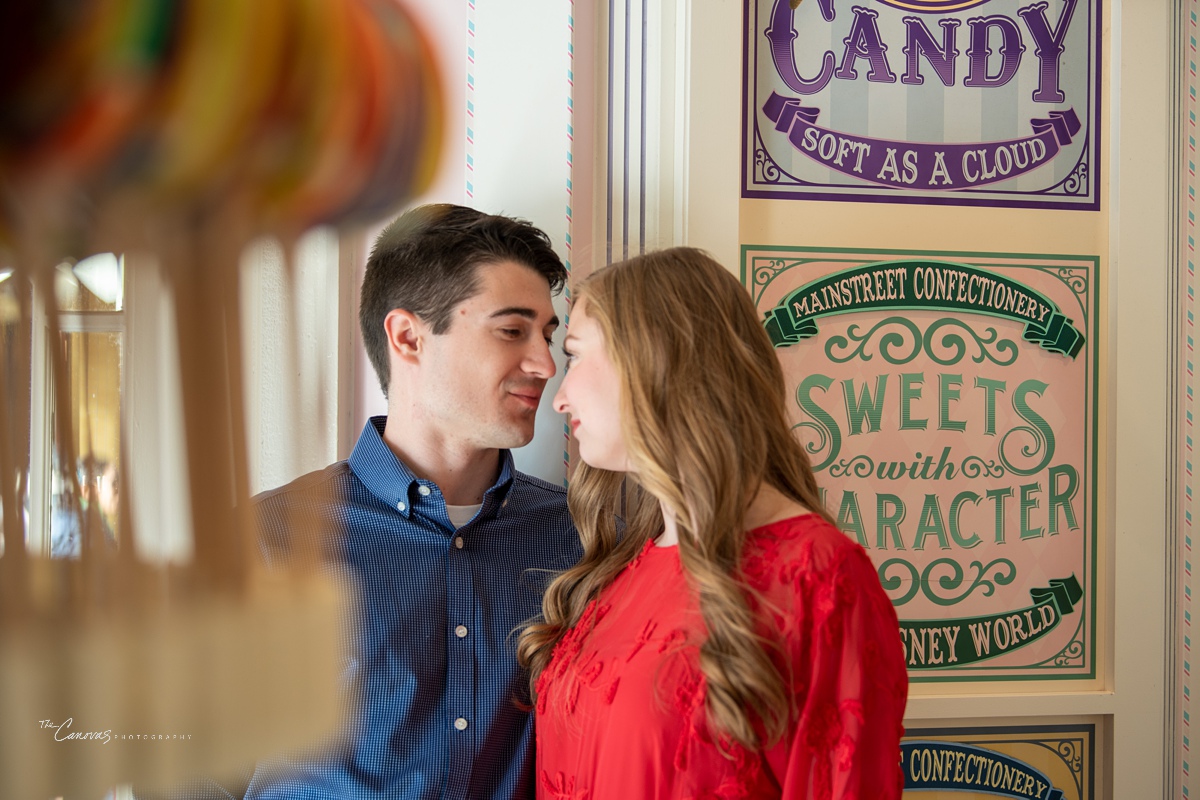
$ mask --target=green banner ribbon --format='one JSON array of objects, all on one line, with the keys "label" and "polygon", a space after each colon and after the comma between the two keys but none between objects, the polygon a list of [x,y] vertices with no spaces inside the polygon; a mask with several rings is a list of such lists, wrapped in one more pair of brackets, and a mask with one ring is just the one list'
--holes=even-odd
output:
[{"label": "green banner ribbon", "polygon": [[1000,656],[1038,640],[1054,629],[1065,615],[1071,614],[1083,595],[1083,589],[1073,574],[1067,578],[1050,580],[1048,587],[1030,589],[1034,605],[1019,610],[978,617],[947,619],[900,620],[900,629],[909,670],[936,669],[967,665]]},{"label": "green banner ribbon", "polygon": [[900,260],[863,265],[826,276],[794,290],[765,315],[764,324],[775,347],[787,346],[817,334],[817,318],[853,312],[900,309],[919,310],[930,309],[995,316],[1024,323],[1023,338],[1049,351],[1075,358],[1085,344],[1085,337],[1052,301],[1039,292],[1013,279],[966,264],[925,260]]}]

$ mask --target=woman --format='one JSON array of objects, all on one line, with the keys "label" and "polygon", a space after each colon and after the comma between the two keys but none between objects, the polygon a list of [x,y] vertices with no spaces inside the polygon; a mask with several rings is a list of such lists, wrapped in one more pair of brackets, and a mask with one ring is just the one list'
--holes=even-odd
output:
[{"label": "woman", "polygon": [[700,251],[677,247],[600,269],[578,289],[565,345],[569,369],[553,405],[569,415],[582,462],[570,483],[569,504],[585,548],[581,563],[556,578],[545,593],[543,620],[526,628],[518,646],[536,697],[538,797],[637,800],[645,798],[898,798],[902,788],[898,748],[907,684],[896,616],[863,549],[837,530],[821,503],[812,469],[787,420],[782,371],[747,293],[727,271]]}]

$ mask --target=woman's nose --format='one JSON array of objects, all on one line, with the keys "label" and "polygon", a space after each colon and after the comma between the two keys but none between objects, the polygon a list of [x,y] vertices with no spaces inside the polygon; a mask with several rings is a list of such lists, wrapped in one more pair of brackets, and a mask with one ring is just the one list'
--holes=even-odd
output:
[{"label": "woman's nose", "polygon": [[555,394],[552,402],[552,406],[557,413],[563,414],[567,413],[568,407],[566,396],[566,379],[565,377]]}]

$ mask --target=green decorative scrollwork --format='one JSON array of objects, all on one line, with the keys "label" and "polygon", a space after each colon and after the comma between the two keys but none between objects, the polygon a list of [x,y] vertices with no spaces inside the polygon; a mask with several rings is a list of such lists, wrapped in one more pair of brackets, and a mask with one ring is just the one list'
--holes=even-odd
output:
[{"label": "green decorative scrollwork", "polygon": [[871,476],[874,470],[874,462],[868,455],[858,455],[851,459],[843,459],[828,468],[831,477],[839,478],[851,475],[858,478],[867,478]]},{"label": "green decorative scrollwork", "polygon": [[883,587],[889,593],[901,588],[904,583],[904,576],[888,576],[888,572],[892,567],[899,566],[906,568],[909,572],[909,586],[900,597],[891,597],[891,603],[896,607],[904,605],[914,598],[920,589],[921,584],[916,567],[904,559],[896,558],[887,561],[879,566],[877,572]]},{"label": "green decorative scrollwork", "polygon": [[[1047,432],[1052,436],[1052,431],[1033,426],[1014,426],[1001,437],[997,450],[999,458],[1005,469],[1017,475],[1024,476],[1035,474],[1044,467],[1053,451],[1053,439],[1048,437]],[[1009,452],[1009,442],[1012,437],[1019,434],[1030,436],[1031,441],[1020,446],[1019,452],[1023,459],[1032,459],[1041,455],[1038,461],[1031,466],[1021,467],[1014,464]]]},{"label": "green decorative scrollwork", "polygon": [[[957,590],[965,583],[965,574],[961,565],[953,558],[942,558],[929,563],[920,573],[916,567],[905,559],[895,558],[882,563],[877,571],[883,588],[889,593],[901,589],[907,576],[910,584],[901,596],[890,598],[893,606],[901,606],[912,600],[919,592],[936,605],[945,606],[955,605],[968,597],[978,589],[982,591],[983,596],[991,596],[995,591],[995,585],[1009,585],[1016,579],[1016,568],[1014,563],[1004,558],[998,558],[985,565],[978,561],[971,562],[970,567],[975,570],[974,578],[966,590],[952,597],[940,596],[935,586],[949,593]],[[951,567],[952,574],[942,576],[935,581],[930,578],[935,569],[944,566]],[[899,565],[908,571],[908,575],[888,575],[889,570]]]},{"label": "green decorative scrollwork", "polygon": [[1053,665],[1060,667],[1068,667],[1080,665],[1084,662],[1085,654],[1085,648],[1082,639],[1082,633],[1084,618],[1081,617],[1068,643],[1057,653],[1052,657]]},{"label": "green decorative scrollwork", "polygon": [[[859,333],[860,327],[856,324],[851,324],[847,329],[846,336],[831,336],[825,346],[826,356],[835,363],[845,363],[855,358],[869,362],[874,356],[865,349],[875,333],[889,326],[899,326],[912,338],[910,345],[904,332],[893,330],[884,334],[879,340],[879,353],[889,364],[898,365],[905,364],[911,361],[921,352],[922,342],[922,332],[918,326],[906,318],[895,316],[882,320],[864,334]],[[910,353],[897,357],[893,355],[893,348],[912,347]],[[835,349],[843,352],[851,346],[850,341],[856,342],[858,346],[845,355],[835,355]]]},{"label": "green decorative scrollwork", "polygon": [[1087,271],[1083,269],[1061,267],[1057,269],[1057,275],[1072,291],[1075,295],[1082,295],[1087,292],[1088,284],[1088,278]]},{"label": "green decorative scrollwork", "polygon": [[1056,666],[1071,666],[1073,662],[1081,662],[1083,653],[1083,643],[1077,640],[1067,645],[1055,658],[1054,662]]},{"label": "green decorative scrollwork", "polygon": [[886,328],[893,327],[879,338],[879,353],[889,364],[898,365],[909,363],[923,351],[932,360],[943,367],[956,364],[968,355],[968,343],[959,330],[946,329],[952,326],[966,332],[977,348],[977,353],[971,357],[976,364],[990,361],[1000,366],[1010,366],[1018,358],[1019,348],[1013,340],[1001,337],[995,327],[988,327],[983,337],[962,320],[951,317],[940,318],[923,331],[914,323],[905,317],[893,316],[880,321],[864,333],[858,324],[849,324],[845,336],[837,335],[831,336],[825,346],[826,356],[835,363],[844,363],[856,358],[863,361],[871,361],[875,355],[867,348],[875,334]]},{"label": "green decorative scrollwork", "polygon": [[1006,471],[1003,465],[993,460],[984,461],[981,457],[973,455],[963,459],[960,469],[964,477],[975,479],[982,476],[994,478],[1003,477]]},{"label": "green decorative scrollwork", "polygon": [[754,282],[758,285],[763,285],[769,282],[779,271],[782,267],[782,260],[772,260],[763,265],[756,265],[754,272]]},{"label": "green decorative scrollwork", "polygon": [[1029,665],[1035,667],[1069,667],[1082,665],[1086,656],[1085,651],[1085,644],[1082,639],[1084,622],[1087,616],[1081,616],[1066,645],[1049,657],[1035,664]]},{"label": "green decorative scrollwork", "polygon": [[[939,365],[948,366],[958,363],[966,354],[967,346],[965,340],[957,332],[941,330],[947,326],[956,326],[967,332],[973,339],[979,351],[972,359],[976,364],[990,361],[1000,366],[1009,366],[1015,362],[1019,354],[1019,350],[1015,342],[1009,339],[1000,339],[995,327],[986,328],[986,335],[982,337],[963,321],[956,318],[946,317],[936,321],[927,328],[923,337],[923,348],[928,356]],[[954,352],[952,356],[947,358],[940,357],[935,351],[935,345],[938,349],[953,348]],[[994,346],[995,353],[988,350],[989,346]]]},{"label": "green decorative scrollwork", "polygon": [[[971,595],[978,589],[982,589],[983,596],[991,596],[995,591],[995,584],[1006,585],[1011,584],[1016,576],[1016,568],[1014,563],[1004,558],[995,559],[985,566],[979,561],[971,562],[970,567],[975,570],[975,577],[966,590],[954,596],[943,597],[936,592],[935,585],[948,592],[957,591],[965,583],[964,569],[955,559],[943,558],[934,561],[927,565],[921,575],[921,589],[927,599],[940,606],[949,606],[957,604]],[[930,579],[935,567],[950,566],[952,575],[943,575],[935,581]],[[985,577],[992,568],[996,568],[989,578]]]},{"label": "green decorative scrollwork", "polygon": [[780,275],[794,267],[808,263],[809,259],[779,258],[763,258],[757,257],[752,260],[751,272],[753,283],[751,288],[752,298],[756,303],[760,300],[767,287]]},{"label": "green decorative scrollwork", "polygon": [[804,441],[805,437],[799,437],[803,442],[803,446],[812,461],[813,470],[819,472],[823,467],[826,461],[837,455],[832,453],[824,458],[820,457],[823,452],[832,447],[832,442],[825,428],[811,421],[804,421],[792,426],[793,433],[798,429],[809,429],[816,432],[816,440]]},{"label": "green decorative scrollwork", "polygon": [[1055,271],[1057,276],[1073,293],[1078,303],[1085,321],[1088,317],[1088,310],[1085,302],[1089,287],[1089,274],[1087,269],[1080,268],[1058,267]]}]

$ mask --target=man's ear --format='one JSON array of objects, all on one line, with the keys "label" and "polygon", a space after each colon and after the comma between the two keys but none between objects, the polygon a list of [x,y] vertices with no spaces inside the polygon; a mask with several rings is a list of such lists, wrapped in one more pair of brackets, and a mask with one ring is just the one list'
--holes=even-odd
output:
[{"label": "man's ear", "polygon": [[387,314],[384,320],[384,326],[387,339],[389,352],[405,362],[416,363],[423,353],[425,340],[429,333],[428,326],[416,315],[406,309],[394,309]]}]

